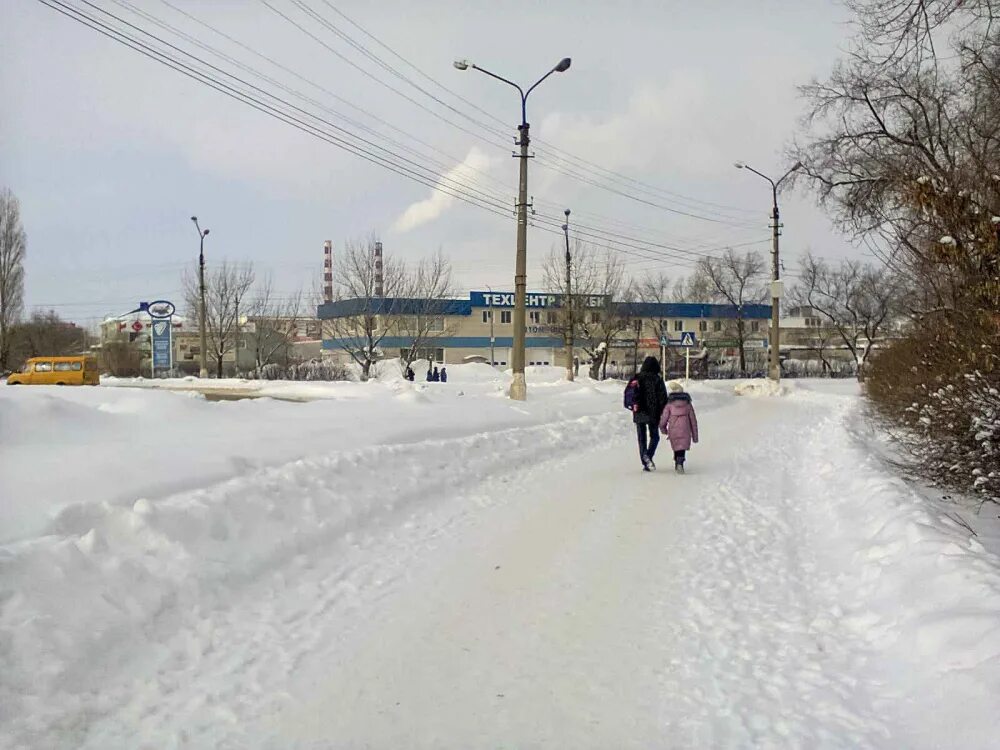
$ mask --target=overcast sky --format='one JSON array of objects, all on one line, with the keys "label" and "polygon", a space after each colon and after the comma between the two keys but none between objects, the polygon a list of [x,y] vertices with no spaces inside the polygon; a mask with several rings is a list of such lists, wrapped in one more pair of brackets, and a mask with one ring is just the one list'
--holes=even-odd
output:
[{"label": "overcast sky", "polygon": [[[517,186],[512,137],[520,116],[517,92],[477,72],[455,70],[451,61],[464,57],[527,86],[565,55],[573,59],[570,71],[550,77],[529,99],[528,114],[538,158],[530,164],[530,189],[540,213],[559,217],[568,206],[574,222],[633,237],[652,251],[622,250],[633,274],[690,272],[690,254],[668,257],[661,246],[710,253],[757,240],[766,252],[771,189],[762,180],[731,165],[738,158],[776,176],[803,109],[795,87],[829,71],[851,34],[844,8],[825,0],[652,0],[644,1],[548,0],[544,2],[279,0],[218,0],[130,0],[126,2],[311,99],[318,104],[379,132],[375,136],[326,112],[322,116],[349,131],[348,139],[366,138],[433,169],[512,207]],[[82,323],[127,310],[141,299],[181,299],[180,270],[198,255],[192,213],[212,231],[206,243],[207,260],[253,261],[259,274],[271,273],[280,293],[311,289],[321,271],[323,240],[342,243],[376,232],[389,252],[411,261],[440,248],[453,259],[461,289],[512,288],[515,227],[513,220],[447,197],[275,120],[139,55],[32,0],[0,2],[0,181],[20,197],[28,237],[27,306],[49,306]],[[782,198],[784,264],[790,271],[806,248],[826,257],[858,256],[805,194]],[[92,2],[228,69],[237,69],[111,0]],[[529,233],[529,285],[539,287],[541,259],[560,238],[533,228]],[[567,176],[551,146],[614,172]],[[381,67],[349,41],[377,55],[425,91]],[[311,9],[350,38],[341,38],[300,6]],[[336,8],[393,51],[386,49],[335,12]],[[450,94],[411,68],[393,52],[451,90]],[[640,199],[628,198],[588,183],[597,181]],[[254,79],[263,88],[290,98],[273,84]],[[196,21],[207,23],[239,43],[225,39]]]}]

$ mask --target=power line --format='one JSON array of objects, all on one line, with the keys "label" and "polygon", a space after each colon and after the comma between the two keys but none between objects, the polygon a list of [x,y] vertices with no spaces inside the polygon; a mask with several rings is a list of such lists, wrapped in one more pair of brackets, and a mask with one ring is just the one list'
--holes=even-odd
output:
[{"label": "power line", "polygon": [[[359,139],[384,153],[369,151],[330,134],[317,126],[257,98],[245,90],[227,84],[209,73],[185,64],[162,50],[150,46],[117,28],[109,26],[59,0],[39,0],[45,5],[193,79],[305,132],[440,192],[497,214],[507,217],[506,207],[495,202],[496,197],[479,191],[479,196],[460,193],[455,185],[467,187],[365,139]],[[196,61],[286,106],[348,135],[352,134],[232,74],[220,69],[140,28],[84,0],[85,4]],[[668,258],[675,261],[686,260],[676,253],[708,255],[655,243],[670,252],[652,250],[640,239],[604,230],[591,233],[594,244],[612,249],[621,249],[601,242],[614,241],[636,251],[644,252],[647,258]]]},{"label": "power line", "polygon": [[[545,146],[564,162],[577,163],[577,167],[603,174],[609,179],[626,184],[630,183],[650,192],[661,193],[683,202],[703,205],[725,211],[741,213],[752,213],[757,210],[730,206],[692,198],[679,193],[673,192],[606,168],[570,153],[536,137],[535,142]],[[385,43],[337,8],[328,0],[322,0],[323,4],[385,50],[429,81],[458,100],[506,128],[508,124],[501,119],[462,96],[443,84]],[[394,74],[418,88],[422,89],[393,68]],[[368,54],[367,49],[351,40],[351,45],[363,49]],[[338,35],[348,36],[338,31]]]}]

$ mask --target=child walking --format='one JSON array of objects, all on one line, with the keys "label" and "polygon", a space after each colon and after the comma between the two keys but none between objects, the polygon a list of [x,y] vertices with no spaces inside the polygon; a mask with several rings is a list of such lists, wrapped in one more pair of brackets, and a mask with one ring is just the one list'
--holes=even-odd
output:
[{"label": "child walking", "polygon": [[692,443],[699,443],[698,426],[695,411],[692,404],[690,395],[684,391],[681,383],[677,381],[670,381],[667,385],[668,394],[666,406],[663,410],[659,423],[660,430],[669,440],[674,453],[675,472],[684,473],[684,468],[686,453],[691,447]]}]

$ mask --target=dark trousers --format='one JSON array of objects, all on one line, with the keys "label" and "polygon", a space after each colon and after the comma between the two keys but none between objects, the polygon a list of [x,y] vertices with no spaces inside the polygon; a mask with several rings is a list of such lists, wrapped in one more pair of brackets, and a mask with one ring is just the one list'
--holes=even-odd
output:
[{"label": "dark trousers", "polygon": [[675,464],[684,464],[685,460],[686,450],[675,450],[674,453],[674,458]]},{"label": "dark trousers", "polygon": [[659,439],[658,425],[655,423],[636,423],[636,427],[640,456],[644,463],[646,459],[652,460],[658,446]]}]

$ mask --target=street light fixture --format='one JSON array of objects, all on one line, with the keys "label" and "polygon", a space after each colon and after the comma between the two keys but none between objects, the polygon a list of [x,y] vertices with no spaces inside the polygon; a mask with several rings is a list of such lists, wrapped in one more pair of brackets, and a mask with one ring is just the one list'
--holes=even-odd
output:
[{"label": "street light fixture", "polygon": [[529,126],[526,116],[526,101],[531,92],[553,73],[565,72],[571,66],[571,59],[567,57],[559,61],[556,65],[525,91],[516,83],[491,72],[467,60],[456,60],[453,67],[462,71],[473,69],[515,88],[519,92],[521,101],[521,123],[518,127],[520,152],[519,187],[518,193],[515,277],[515,303],[513,319],[512,382],[509,394],[512,400],[525,400],[527,395],[525,376],[526,287],[526,248],[528,200],[527,193],[527,171],[529,139]]},{"label": "street light fixture", "polygon": [[574,318],[575,314],[573,304],[571,286],[571,255],[569,237],[569,219],[571,211],[567,208],[564,212],[567,221],[561,226],[565,236],[566,291],[563,303],[566,307],[568,320],[566,343],[566,357],[567,381],[572,382],[574,378],[574,352],[575,346],[574,333]]},{"label": "street light fixture", "polygon": [[772,185],[772,270],[771,303],[770,349],[768,377],[775,382],[779,381],[781,372],[780,363],[780,350],[779,308],[781,292],[780,277],[779,240],[781,224],[777,198],[778,189],[782,182],[792,174],[803,166],[801,162],[797,163],[776,181],[742,161],[735,161],[734,166],[739,169],[745,169],[759,176]]},{"label": "street light fixture", "polygon": [[197,229],[200,240],[199,265],[199,292],[200,296],[199,307],[200,364],[199,369],[199,378],[208,378],[207,363],[206,309],[204,240],[209,234],[209,229],[202,230],[195,215],[190,218]]}]

